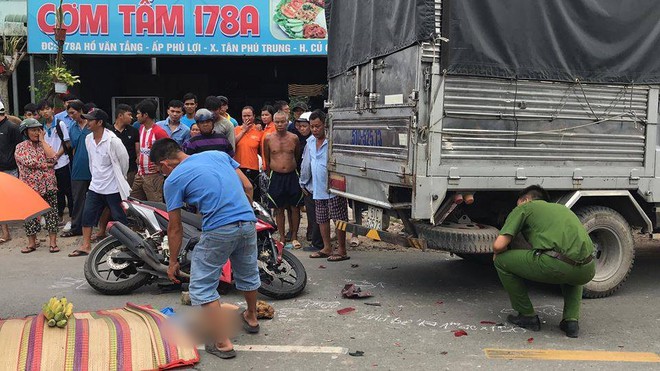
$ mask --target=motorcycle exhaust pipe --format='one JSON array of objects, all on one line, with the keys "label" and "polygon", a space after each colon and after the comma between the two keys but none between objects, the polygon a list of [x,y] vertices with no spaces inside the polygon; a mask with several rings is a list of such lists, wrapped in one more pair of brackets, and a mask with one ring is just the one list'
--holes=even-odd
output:
[{"label": "motorcycle exhaust pipe", "polygon": [[147,252],[151,247],[142,239],[140,235],[126,226],[119,222],[114,222],[107,232],[118,240],[132,252],[144,261],[148,265],[162,276],[167,277],[167,266],[163,264]]}]

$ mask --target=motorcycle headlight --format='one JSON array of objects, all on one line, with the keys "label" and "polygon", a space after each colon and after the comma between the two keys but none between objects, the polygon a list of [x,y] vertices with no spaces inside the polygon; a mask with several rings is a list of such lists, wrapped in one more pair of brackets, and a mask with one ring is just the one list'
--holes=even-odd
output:
[{"label": "motorcycle headlight", "polygon": [[265,208],[259,203],[255,201],[254,201],[252,205],[254,210],[256,214],[266,221],[273,225],[275,225],[272,216],[269,211]]}]

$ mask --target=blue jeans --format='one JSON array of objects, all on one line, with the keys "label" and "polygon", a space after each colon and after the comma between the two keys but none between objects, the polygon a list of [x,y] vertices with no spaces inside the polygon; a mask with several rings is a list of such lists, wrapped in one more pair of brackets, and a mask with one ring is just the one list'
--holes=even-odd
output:
[{"label": "blue jeans", "polygon": [[236,222],[212,230],[203,232],[199,242],[195,247],[192,253],[189,293],[193,305],[201,305],[213,302],[221,298],[217,291],[223,265],[230,259],[233,277],[237,289],[241,291],[253,291],[258,289],[261,284],[257,261],[257,243],[255,222]]}]

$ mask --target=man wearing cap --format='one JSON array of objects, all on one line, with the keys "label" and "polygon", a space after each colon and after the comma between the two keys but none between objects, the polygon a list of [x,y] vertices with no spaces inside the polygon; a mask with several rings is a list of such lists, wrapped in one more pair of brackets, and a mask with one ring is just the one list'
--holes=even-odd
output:
[{"label": "man wearing cap", "polygon": [[[502,283],[509,296],[513,308],[519,315],[508,315],[507,320],[512,324],[535,331],[539,331],[541,324],[528,295],[525,280],[555,284],[559,284],[564,297],[563,317],[559,327],[569,337],[578,338],[579,328],[578,323],[583,285],[592,280],[595,274],[595,264],[593,260],[594,246],[586,230],[576,215],[564,205],[549,202],[549,197],[546,191],[539,186],[530,186],[520,192],[516,207],[508,216],[493,246],[495,268]],[[508,250],[508,246],[517,233],[522,233],[533,249]]]},{"label": "man wearing cap", "polygon": [[[23,139],[18,125],[9,121],[6,115],[4,104],[0,101],[0,171],[6,173],[15,177],[19,176],[14,154],[16,147]],[[0,245],[12,239],[11,238],[8,226],[3,224],[1,227],[2,231],[2,235],[0,237]]]},{"label": "man wearing cap", "polygon": [[287,130],[293,132],[294,128],[296,128],[296,122],[302,114],[308,111],[308,108],[306,104],[302,102],[298,102],[293,105],[292,111],[293,115],[293,122],[288,126]]},{"label": "man wearing cap", "polygon": [[109,121],[109,117],[102,109],[96,109],[82,116],[87,120],[91,133],[85,137],[85,144],[89,157],[89,166],[91,170],[92,178],[87,194],[83,216],[83,245],[69,254],[70,257],[87,256],[91,250],[91,238],[92,228],[97,225],[103,210],[107,207],[110,211],[113,220],[127,224],[126,216],[121,206],[122,199],[126,199],[131,190],[125,177],[129,167],[129,156],[121,140],[110,130],[106,126]]},{"label": "man wearing cap", "polygon": [[205,108],[212,113],[213,113],[216,121],[214,124],[214,130],[216,134],[220,134],[225,136],[229,141],[233,149],[235,146],[235,135],[234,130],[235,126],[225,117],[226,111],[223,114],[223,101],[219,98],[215,96],[208,96],[205,101]]},{"label": "man wearing cap", "polygon": [[200,135],[191,138],[187,141],[182,149],[182,151],[188,155],[199,153],[212,150],[216,150],[225,152],[231,157],[235,156],[232,144],[229,141],[226,136],[219,134],[214,131],[214,125],[215,115],[210,111],[206,109],[199,109],[195,116],[196,122],[200,131]]}]

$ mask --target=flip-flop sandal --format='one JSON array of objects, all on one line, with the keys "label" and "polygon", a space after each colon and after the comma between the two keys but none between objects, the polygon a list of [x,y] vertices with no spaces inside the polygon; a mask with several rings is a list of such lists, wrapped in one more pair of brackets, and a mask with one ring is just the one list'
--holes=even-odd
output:
[{"label": "flip-flop sandal", "polygon": [[55,253],[60,252],[60,248],[59,250],[58,246],[50,246],[49,248],[49,252],[51,253]]},{"label": "flip-flop sandal", "polygon": [[293,240],[291,243],[293,247],[293,249],[298,249],[302,248],[302,247],[301,243],[297,240]]},{"label": "flip-flop sandal", "polygon": [[321,258],[326,258],[330,257],[330,254],[327,254],[320,251],[317,252],[309,255],[309,257],[314,259]]},{"label": "flip-flop sandal", "polygon": [[85,256],[89,255],[89,253],[85,251],[75,249],[77,250],[75,250],[69,254],[68,253],[68,257],[76,257]]},{"label": "flip-flop sandal", "polygon": [[247,310],[243,310],[240,314],[243,324],[243,329],[250,334],[255,334],[259,333],[260,329],[260,325],[254,326],[250,325],[247,320],[246,320],[244,315],[246,311]]},{"label": "flip-flop sandal", "polygon": [[222,359],[229,359],[234,358],[236,357],[236,353],[234,349],[232,349],[228,351],[222,351],[214,344],[205,344],[205,351]]},{"label": "flip-flop sandal", "polygon": [[346,255],[333,255],[329,257],[328,256],[327,261],[332,262],[338,262],[348,260],[350,259],[350,257]]},{"label": "flip-flop sandal", "polygon": [[36,251],[37,247],[35,246],[27,246],[27,247],[21,250],[21,253],[28,254],[26,253],[30,253]]},{"label": "flip-flop sandal", "polygon": [[0,245],[3,244],[12,240],[12,238],[7,239],[1,238],[0,239]]}]

